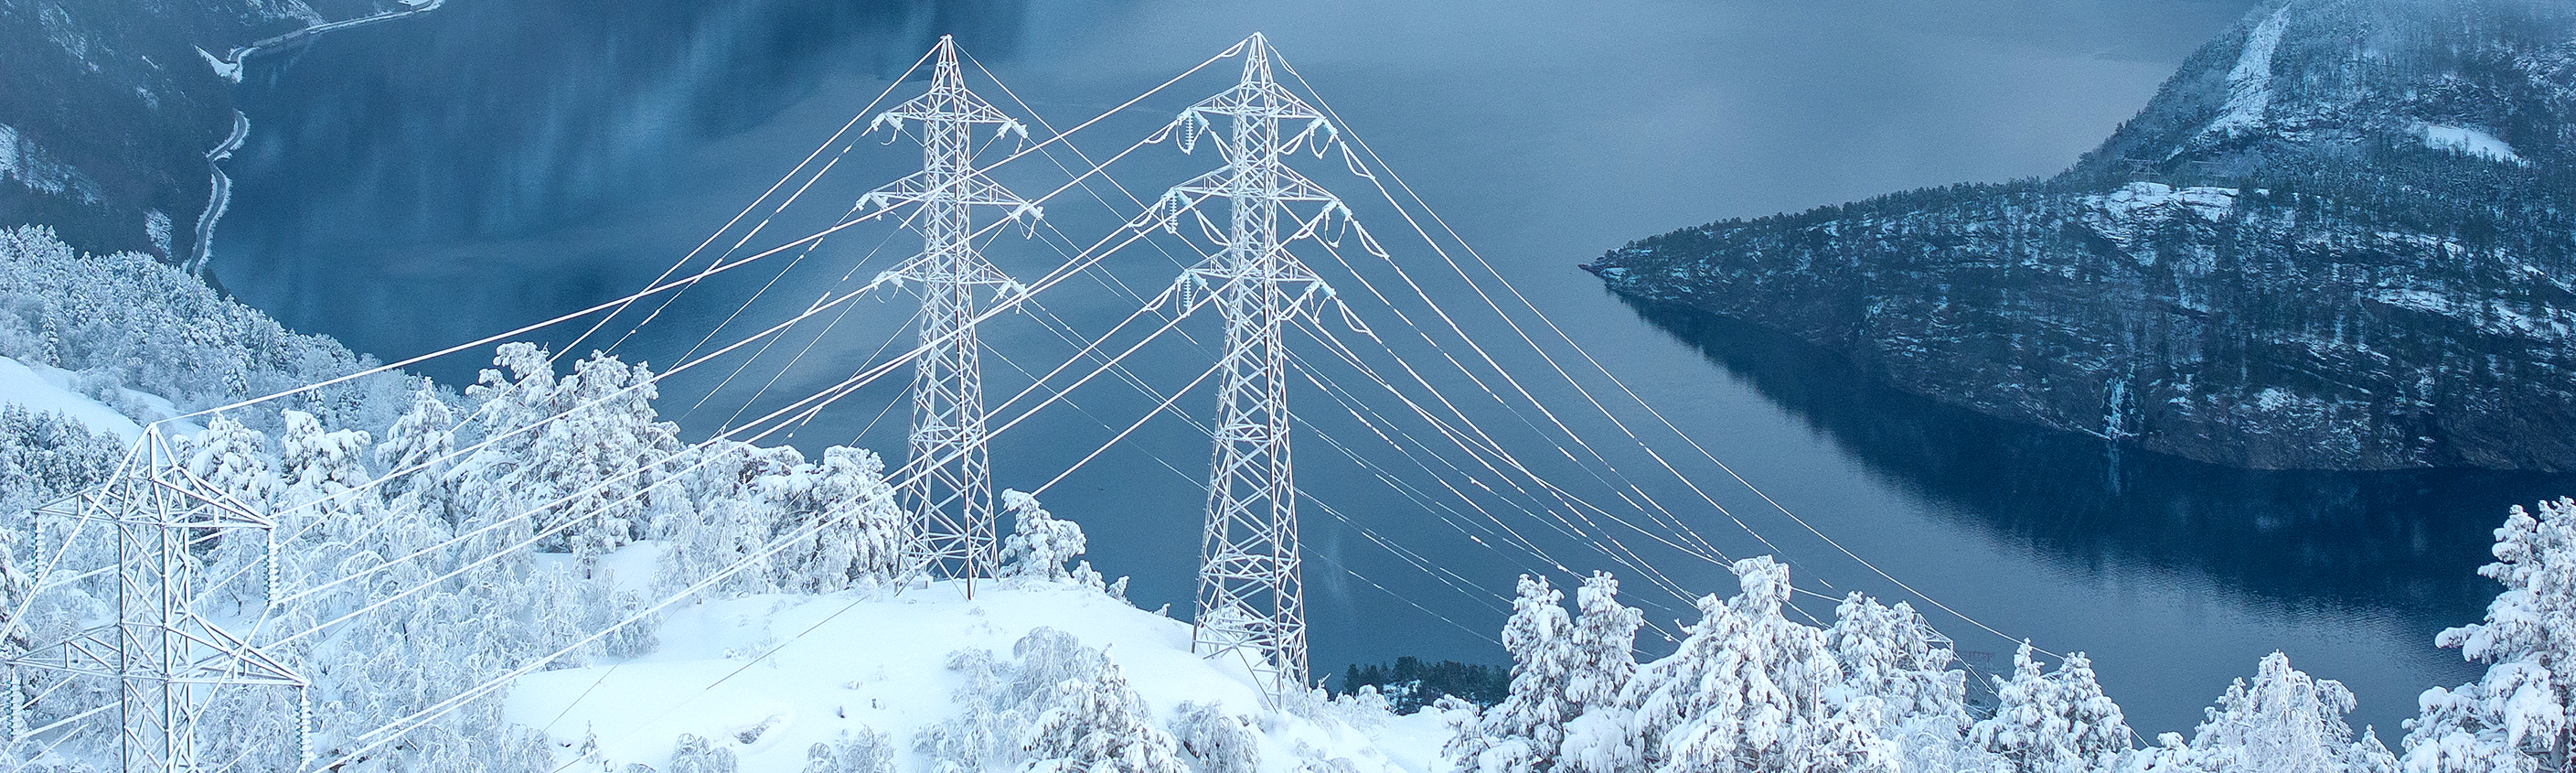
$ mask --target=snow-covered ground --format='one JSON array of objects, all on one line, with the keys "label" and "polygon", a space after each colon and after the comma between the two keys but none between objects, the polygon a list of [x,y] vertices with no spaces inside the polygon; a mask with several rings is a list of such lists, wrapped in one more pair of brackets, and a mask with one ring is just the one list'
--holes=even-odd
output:
[{"label": "snow-covered ground", "polygon": [[2208,125],[2205,134],[2230,136],[2250,131],[2262,125],[2271,103],[2272,62],[2290,17],[2288,4],[2284,4],[2249,33],[2236,64],[2229,74],[2230,93],[2220,115]]},{"label": "snow-covered ground", "polygon": [[2479,157],[2502,163],[2527,166],[2529,162],[2523,158],[2506,142],[2484,131],[2466,127],[2422,123],[2414,127],[2427,147]]},{"label": "snow-covered ground", "polygon": [[128,443],[137,440],[141,434],[141,425],[112,408],[80,393],[75,386],[76,373],[40,364],[28,365],[7,357],[0,357],[0,403],[17,404],[33,410],[60,412],[96,431],[112,433]]},{"label": "snow-covered ground", "polygon": [[952,651],[978,647],[1009,659],[1015,643],[1042,626],[1069,633],[1114,660],[1159,725],[1167,727],[1181,702],[1219,702],[1227,713],[1255,716],[1263,770],[1285,772],[1342,759],[1361,771],[1427,773],[1440,767],[1439,747],[1449,734],[1438,711],[1355,723],[1264,711],[1248,671],[1232,659],[1204,659],[1191,653],[1189,625],[1137,608],[1092,588],[1067,583],[984,581],[970,602],[956,583],[940,583],[896,593],[863,590],[818,596],[752,596],[675,609],[659,627],[659,650],[634,659],[530,675],[513,686],[507,718],[546,731],[567,761],[592,732],[612,770],[637,762],[667,770],[678,737],[690,733],[732,750],[744,773],[794,773],[805,769],[809,747],[847,732],[873,730],[890,735],[908,770],[929,770],[929,759],[912,751],[915,735],[956,715],[961,675],[947,667]]}]

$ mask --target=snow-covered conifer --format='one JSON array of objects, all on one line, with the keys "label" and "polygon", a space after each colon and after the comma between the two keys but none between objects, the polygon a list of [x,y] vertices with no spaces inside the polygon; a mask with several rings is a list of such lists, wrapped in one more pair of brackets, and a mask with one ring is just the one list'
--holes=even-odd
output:
[{"label": "snow-covered conifer", "polygon": [[389,495],[421,489],[425,495],[416,497],[435,511],[434,517],[449,519],[450,485],[445,473],[454,466],[454,460],[448,457],[455,447],[455,418],[449,406],[438,394],[434,383],[423,378],[409,408],[386,432],[384,439],[375,449],[378,463],[388,475],[395,476],[387,485]]},{"label": "snow-covered conifer", "polygon": [[[206,430],[195,437],[188,459],[188,470],[251,511],[265,515],[273,512],[285,488],[266,450],[267,435],[221,415],[210,419]],[[264,601],[268,590],[268,535],[236,530],[219,536],[205,578],[212,586],[208,595],[239,610]]]},{"label": "snow-covered conifer", "polygon": [[1002,494],[1003,505],[1014,521],[1013,533],[1005,539],[998,571],[1001,577],[1063,582],[1070,578],[1066,563],[1083,554],[1087,548],[1087,541],[1079,525],[1071,521],[1056,518],[1041,507],[1034,496],[1014,490],[1005,490]]},{"label": "snow-covered conifer", "polygon": [[2130,763],[2122,769],[2127,773],[2209,773],[2198,762],[2198,757],[2183,736],[2178,733],[2167,732],[2159,735],[2157,745],[2137,752],[2130,757]]},{"label": "snow-covered conifer", "polygon": [[1025,730],[1021,747],[1031,759],[1025,770],[1076,773],[1185,773],[1173,737],[1148,721],[1143,702],[1130,687],[1115,663],[1106,659],[1092,680],[1065,680],[1054,683],[1049,708],[1033,717]]},{"label": "snow-covered conifer", "polygon": [[884,463],[871,451],[837,446],[826,449],[820,464],[797,467],[788,479],[775,480],[769,493],[787,520],[773,529],[784,533],[812,523],[811,537],[783,551],[776,562],[780,588],[808,592],[831,592],[848,588],[857,580],[890,581],[898,566],[906,538],[904,515],[891,484],[883,479]]},{"label": "snow-covered conifer", "polygon": [[924,728],[914,736],[914,749],[931,759],[936,773],[952,773],[984,770],[987,760],[995,756],[1002,739],[1009,736],[1006,711],[1016,703],[1010,699],[1008,667],[983,648],[966,648],[950,653],[945,667],[959,675],[959,685],[950,698],[958,713],[946,722]]},{"label": "snow-covered conifer", "polygon": [[268,509],[284,488],[266,448],[267,435],[226,417],[218,415],[209,420],[206,429],[195,437],[187,466],[189,471],[247,507],[257,510]]},{"label": "snow-covered conifer", "polygon": [[1642,612],[1617,602],[1618,581],[1607,573],[1595,572],[1577,591],[1578,614],[1572,632],[1572,662],[1566,681],[1566,700],[1578,711],[1615,705],[1635,672],[1634,639],[1644,620]]},{"label": "snow-covered conifer", "polygon": [[738,766],[737,756],[727,744],[692,734],[681,734],[677,740],[667,773],[736,773]]},{"label": "snow-covered conifer", "polygon": [[1617,773],[1635,768],[1641,761],[1641,751],[1632,743],[1633,712],[1621,701],[1637,669],[1633,650],[1636,632],[1643,624],[1643,613],[1617,602],[1618,583],[1610,574],[1597,572],[1577,590],[1577,615],[1572,632],[1571,661],[1565,695],[1572,716],[1565,725],[1555,768],[1566,773]]},{"label": "snow-covered conifer", "polygon": [[1971,727],[1970,743],[2003,757],[2020,773],[2071,773],[2112,767],[2119,753],[2130,748],[2131,733],[2118,707],[2102,693],[2086,655],[2072,652],[2054,673],[2043,673],[2030,643],[2025,641],[2016,652],[2014,676],[1997,688],[1997,709],[1993,716]]},{"label": "snow-covered conifer", "polygon": [[553,409],[562,416],[544,427],[530,453],[531,481],[553,506],[545,526],[565,525],[560,546],[587,561],[623,546],[647,522],[654,503],[648,495],[659,481],[659,466],[678,450],[676,425],[658,421],[649,400],[658,395],[652,373],[644,365],[627,366],[614,356],[600,353],[576,363],[574,374],[558,383]]},{"label": "snow-covered conifer", "polygon": [[2479,570],[2506,588],[2491,602],[2484,622],[2445,630],[2436,638],[2439,646],[2460,648],[2464,657],[2491,664],[2480,680],[2449,689],[2434,687],[2419,697],[2420,711],[2403,743],[2405,768],[2411,773],[2490,773],[2494,771],[2565,770],[2576,757],[2576,722],[2571,722],[2570,697],[2576,694],[2576,499],[2539,502],[2537,515],[2516,505],[2496,533],[2495,562]]},{"label": "snow-covered conifer", "polygon": [[321,527],[315,532],[322,541],[346,541],[364,526],[379,502],[376,489],[367,486],[372,477],[364,462],[371,440],[367,432],[356,430],[324,430],[316,416],[297,410],[282,411],[283,426],[278,441],[281,474],[285,481],[285,492],[279,504],[291,517],[282,517],[277,524],[289,534],[305,531],[300,524],[317,521]]},{"label": "snow-covered conifer", "polygon": [[1699,604],[1702,613],[1675,654],[1641,667],[1631,685],[1629,702],[1636,707],[1635,733],[1647,767],[1660,773],[1707,771],[1878,770],[1894,765],[1895,750],[1874,732],[1881,719],[1876,701],[1835,702],[1844,678],[1822,631],[1787,620],[1780,612],[1791,594],[1787,568],[1764,556],[1740,560],[1732,566],[1742,590],[1733,599],[1703,598]]},{"label": "snow-covered conifer", "polygon": [[2336,680],[2317,680],[2291,666],[2286,655],[2277,651],[2261,659],[2254,681],[2236,680],[2209,711],[2191,744],[2199,767],[2214,773],[2338,773],[2356,767],[2388,767],[2373,760],[2351,759],[2356,749],[2352,730],[2342,717],[2356,704],[2353,694]]},{"label": "snow-covered conifer", "polygon": [[1444,693],[1429,707],[1441,714],[1448,736],[1441,749],[1443,759],[1449,761],[1452,770],[1468,770],[1468,764],[1479,759],[1492,744],[1492,740],[1483,734],[1481,729],[1483,709],[1479,705]]},{"label": "snow-covered conifer", "polygon": [[1845,672],[1846,686],[1856,694],[1877,696],[1886,701],[1891,720],[1899,724],[1927,720],[1953,738],[1965,732],[1969,722],[1965,704],[1966,673],[1948,667],[1955,657],[1951,644],[1904,601],[1889,607],[1855,591],[1838,606],[1834,625],[1829,629],[1828,640]]},{"label": "snow-covered conifer", "polygon": [[1249,718],[1225,712],[1220,704],[1183,701],[1175,710],[1172,731],[1180,747],[1196,765],[1198,773],[1257,773],[1260,768],[1260,753],[1257,743],[1258,739]]},{"label": "snow-covered conifer", "polygon": [[1576,660],[1573,625],[1561,603],[1562,593],[1552,588],[1544,577],[1521,576],[1513,613],[1504,626],[1503,645],[1514,661],[1509,694],[1504,701],[1484,713],[1472,736],[1462,736],[1453,761],[1459,771],[1489,773],[1517,773],[1552,770],[1564,739],[1564,724],[1575,714],[1567,698],[1568,679]]},{"label": "snow-covered conifer", "polygon": [[885,733],[863,728],[855,734],[844,729],[833,741],[816,743],[809,748],[807,765],[801,773],[896,773],[898,768],[895,750]]}]

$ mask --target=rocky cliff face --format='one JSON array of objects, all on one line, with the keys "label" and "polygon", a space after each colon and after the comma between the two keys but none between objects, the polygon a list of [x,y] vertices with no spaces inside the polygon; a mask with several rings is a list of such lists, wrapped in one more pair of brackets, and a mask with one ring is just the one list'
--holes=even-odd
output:
[{"label": "rocky cliff face", "polygon": [[173,259],[193,249],[193,229],[211,194],[206,152],[222,143],[235,128],[233,82],[215,65],[236,46],[330,21],[363,17],[405,7],[396,0],[0,0],[0,226],[47,223],[72,245],[90,251],[142,251]]},{"label": "rocky cliff face", "polygon": [[1996,416],[2110,438],[2193,459],[2252,468],[2377,469],[2434,466],[2576,470],[2576,5],[2518,0],[2289,0],[2264,7],[2188,61],[2144,110],[2069,171],[2053,179],[1923,190],[1760,220],[1722,222],[1636,241],[1586,266],[1622,293],[1691,306],[1790,333],[1839,353],[1897,387]]}]

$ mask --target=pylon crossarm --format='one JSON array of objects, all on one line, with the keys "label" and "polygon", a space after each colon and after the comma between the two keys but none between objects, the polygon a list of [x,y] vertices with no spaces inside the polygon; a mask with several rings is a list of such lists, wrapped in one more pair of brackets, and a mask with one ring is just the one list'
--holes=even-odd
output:
[{"label": "pylon crossarm", "polygon": [[274,528],[273,520],[259,513],[232,495],[180,465],[173,464],[165,473],[167,477],[155,476],[154,482],[166,488],[173,494],[198,504],[185,512],[189,514],[185,519],[173,519],[172,525],[199,528]]},{"label": "pylon crossarm", "polygon": [[304,686],[308,683],[278,658],[231,633],[192,615],[172,627],[173,632],[209,649],[211,653],[194,659],[189,665],[198,673],[216,673],[232,675],[233,683],[292,686]]},{"label": "pylon crossarm", "polygon": [[5,661],[9,667],[108,677],[119,676],[116,640],[120,628],[112,624],[86,630],[62,640],[34,647]]},{"label": "pylon crossarm", "polygon": [[863,207],[887,209],[904,204],[934,201],[1005,208],[1013,219],[1025,216],[1042,217],[1044,207],[1027,202],[978,171],[968,171],[964,177],[942,178],[926,170],[909,175],[864,194],[860,201]]},{"label": "pylon crossarm", "polygon": [[70,519],[102,519],[100,502],[102,491],[97,488],[63,497],[33,509],[32,513],[39,519],[47,518]]},{"label": "pylon crossarm", "polygon": [[977,261],[969,265],[959,266],[953,257],[928,254],[922,254],[909,259],[895,267],[882,272],[880,276],[903,280],[922,282],[931,287],[943,285],[1016,286],[1016,282],[989,264]]}]

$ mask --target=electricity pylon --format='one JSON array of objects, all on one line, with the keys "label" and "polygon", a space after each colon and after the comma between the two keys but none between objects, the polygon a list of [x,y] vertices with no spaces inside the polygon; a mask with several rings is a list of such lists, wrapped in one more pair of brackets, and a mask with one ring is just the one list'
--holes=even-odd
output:
[{"label": "electricity pylon", "polygon": [[[1285,248],[1288,243],[1315,236],[1334,214],[1350,215],[1340,199],[1283,164],[1300,146],[1320,150],[1338,135],[1323,115],[1274,81],[1267,39],[1256,33],[1243,43],[1244,68],[1238,85],[1184,110],[1173,126],[1186,153],[1219,115],[1231,120],[1222,148],[1227,165],[1174,187],[1162,198],[1166,228],[1176,230],[1178,216],[1210,198],[1227,198],[1229,211],[1221,251],[1186,271],[1180,280],[1185,293],[1212,293],[1225,330],[1208,504],[1197,590],[1193,648],[1205,657],[1235,652],[1245,660],[1270,698],[1306,688],[1309,674],[1295,486],[1291,466],[1284,325],[1332,296],[1330,287]],[[1299,214],[1293,204],[1318,204],[1312,216]],[[1213,234],[1215,226],[1199,213],[1201,225]],[[1296,131],[1283,137],[1282,123]]]},{"label": "electricity pylon", "polygon": [[192,538],[210,530],[233,530],[225,538],[255,537],[242,530],[271,529],[274,522],[187,470],[157,427],[147,427],[140,442],[116,475],[102,488],[40,508],[38,517],[77,518],[82,526],[112,527],[117,548],[117,621],[32,648],[7,659],[10,667],[113,679],[119,683],[117,711],[121,718],[120,755],[125,773],[197,773],[196,726],[217,688],[261,685],[303,688],[306,682],[283,664],[193,611],[195,562],[187,549]]},{"label": "electricity pylon", "polygon": [[942,35],[934,51],[936,62],[930,91],[874,117],[869,130],[886,125],[901,134],[906,121],[918,122],[923,152],[923,170],[867,194],[862,203],[882,207],[914,202],[921,206],[909,221],[924,239],[924,251],[884,275],[920,284],[921,306],[915,319],[919,341],[926,350],[916,361],[907,464],[900,473],[912,539],[905,569],[963,581],[971,598],[974,578],[991,571],[997,561],[984,406],[979,368],[980,345],[974,328],[978,293],[987,287],[1002,295],[1025,290],[983,259],[973,244],[973,206],[1007,207],[1013,219],[1039,216],[1040,210],[974,170],[974,130],[977,125],[997,125],[996,138],[1013,133],[1026,140],[1026,127],[970,92],[964,84],[953,39]]}]

